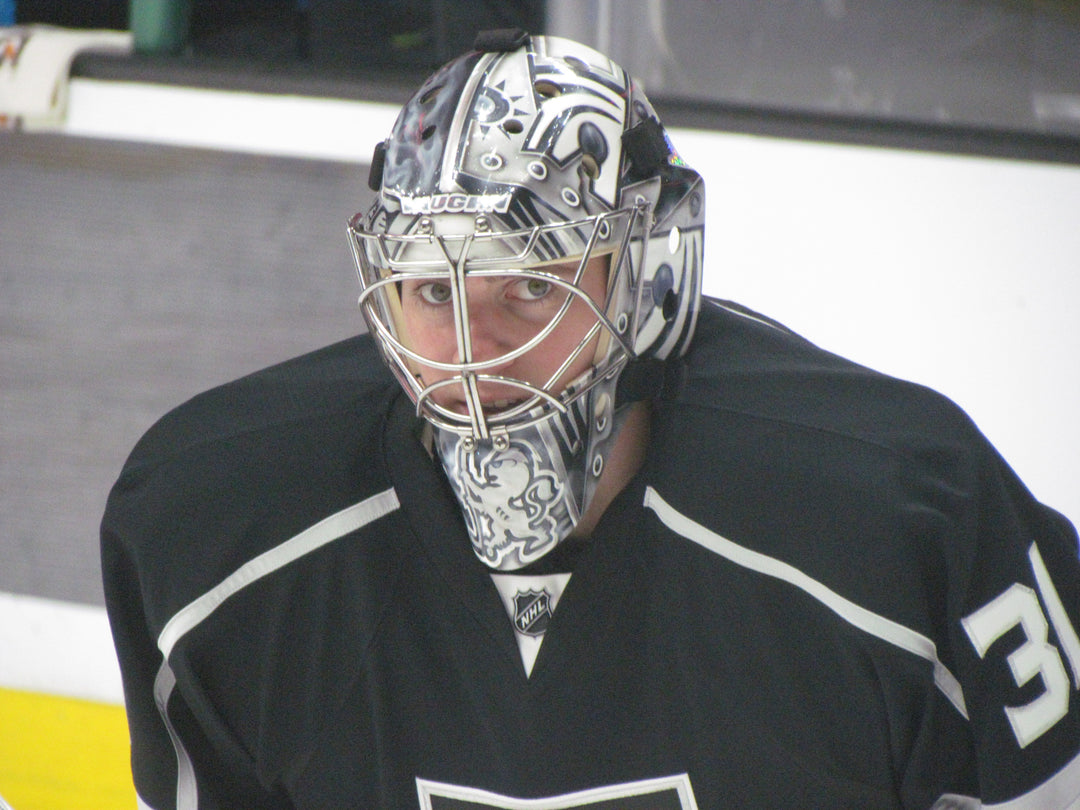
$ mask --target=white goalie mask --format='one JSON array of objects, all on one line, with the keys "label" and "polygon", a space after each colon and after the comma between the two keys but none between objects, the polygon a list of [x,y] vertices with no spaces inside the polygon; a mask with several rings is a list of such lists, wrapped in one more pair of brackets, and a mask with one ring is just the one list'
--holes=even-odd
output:
[{"label": "white goalie mask", "polygon": [[701,178],[677,156],[645,95],[621,68],[598,52],[569,40],[504,31],[481,34],[475,49],[433,73],[401,111],[390,137],[375,151],[371,186],[379,192],[373,207],[350,220],[349,233],[361,284],[360,309],[391,370],[434,431],[434,445],[461,505],[477,556],[496,570],[518,570],[549,551],[571,532],[590,502],[629,403],[619,380],[642,359],[662,360],[683,353],[692,334],[699,306],[705,194]]}]

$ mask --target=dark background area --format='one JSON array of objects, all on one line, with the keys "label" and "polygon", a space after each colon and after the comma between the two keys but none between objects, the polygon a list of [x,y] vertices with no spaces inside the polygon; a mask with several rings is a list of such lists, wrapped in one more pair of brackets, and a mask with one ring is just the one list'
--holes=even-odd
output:
[{"label": "dark background area", "polygon": [[[75,74],[399,102],[430,70],[470,46],[477,29],[512,26],[570,36],[608,52],[640,79],[669,124],[814,138],[1080,162],[1080,0],[731,0],[244,0],[185,0],[191,7],[185,44],[174,53],[142,53],[128,58],[85,56],[75,62]],[[133,0],[97,0],[75,3],[58,0],[17,0],[17,22],[126,29]]]},{"label": "dark background area", "polygon": [[[187,57],[231,63],[240,70],[245,62],[294,72],[317,71],[360,79],[371,70],[430,70],[470,46],[478,28],[516,27],[538,32],[544,28],[544,0],[229,0],[189,0],[191,11]],[[17,0],[16,17],[17,24],[43,23],[76,28],[128,29],[130,0],[97,0],[75,3],[63,0]]]}]

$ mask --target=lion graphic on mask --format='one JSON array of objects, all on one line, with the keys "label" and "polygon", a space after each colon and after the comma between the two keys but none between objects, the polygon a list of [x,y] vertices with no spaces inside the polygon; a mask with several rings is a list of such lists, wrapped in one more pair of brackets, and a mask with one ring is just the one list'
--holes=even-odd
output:
[{"label": "lion graphic on mask", "polygon": [[538,455],[518,440],[502,451],[490,447],[469,453],[459,445],[457,455],[464,513],[477,554],[493,568],[507,568],[525,565],[549,551],[561,538],[560,527],[568,519],[565,501],[565,487],[555,471],[540,469],[537,464]]}]

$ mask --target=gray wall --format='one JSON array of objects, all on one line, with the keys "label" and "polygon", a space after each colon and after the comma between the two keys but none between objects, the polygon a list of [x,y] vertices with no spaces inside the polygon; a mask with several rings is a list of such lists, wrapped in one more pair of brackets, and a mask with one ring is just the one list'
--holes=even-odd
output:
[{"label": "gray wall", "polygon": [[609,53],[642,81],[651,96],[805,113],[841,114],[908,122],[972,126],[1000,130],[1080,136],[1080,3],[1070,0],[858,0],[737,0],[547,0],[547,31],[577,39]]},{"label": "gray wall", "polygon": [[355,303],[358,291],[345,234],[345,221],[370,199],[364,166],[42,135],[0,134],[0,394],[0,591],[101,604],[97,530],[108,491],[133,443],[164,412],[206,388],[363,330]]}]

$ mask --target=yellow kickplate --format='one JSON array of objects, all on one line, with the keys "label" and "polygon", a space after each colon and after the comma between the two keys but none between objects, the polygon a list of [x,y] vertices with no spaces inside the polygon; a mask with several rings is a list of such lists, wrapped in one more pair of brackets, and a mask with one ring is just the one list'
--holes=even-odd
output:
[{"label": "yellow kickplate", "polygon": [[137,803],[131,778],[129,759],[130,747],[125,713],[122,707],[75,699],[0,688],[0,795],[16,810],[133,810]]}]

